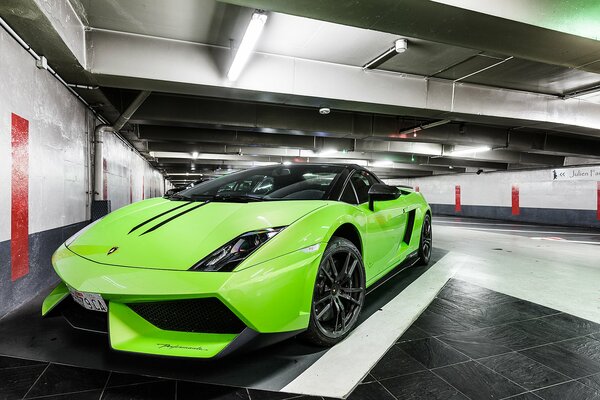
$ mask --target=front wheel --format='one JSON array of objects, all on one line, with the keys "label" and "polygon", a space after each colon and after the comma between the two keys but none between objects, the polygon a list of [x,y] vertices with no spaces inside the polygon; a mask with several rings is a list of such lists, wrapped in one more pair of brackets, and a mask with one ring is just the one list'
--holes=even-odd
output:
[{"label": "front wheel", "polygon": [[425,265],[429,264],[432,248],[432,235],[431,216],[428,214],[426,214],[422,225],[422,229],[419,247],[418,253],[419,259],[419,265]]},{"label": "front wheel", "polygon": [[309,342],[321,346],[332,346],[343,340],[357,324],[358,318],[364,302],[365,292],[365,274],[361,254],[353,243],[346,239],[334,237],[329,243],[323,255],[315,282],[309,327],[303,334],[304,339]]}]

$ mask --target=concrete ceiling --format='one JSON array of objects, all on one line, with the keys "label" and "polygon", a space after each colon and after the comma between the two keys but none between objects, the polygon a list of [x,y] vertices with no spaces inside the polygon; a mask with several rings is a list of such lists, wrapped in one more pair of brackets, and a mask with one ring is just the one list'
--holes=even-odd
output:
[{"label": "concrete ceiling", "polygon": [[[155,165],[174,177],[214,173],[270,162],[346,160],[369,166],[384,177],[417,176],[432,174],[563,165],[566,157],[600,158],[600,89],[600,50],[597,1],[508,0],[498,7],[471,0],[381,0],[377,2],[325,2],[318,0],[170,0],[57,0],[54,8],[40,0],[8,1],[0,7],[0,14],[32,47],[44,49],[50,63],[73,83],[100,85],[100,90],[77,90],[109,120],[114,121],[141,89],[154,91],[129,122],[123,135]],[[236,83],[227,82],[225,75],[254,8],[267,9],[269,18],[252,59]],[[390,48],[397,38],[407,38],[410,48],[371,70],[362,70],[365,64]],[[493,150],[452,157],[446,154],[463,146],[490,146]],[[325,117],[317,112],[319,106],[328,106],[334,111]],[[440,120],[449,121],[428,130],[419,128]],[[339,150],[325,156],[323,150]]]}]

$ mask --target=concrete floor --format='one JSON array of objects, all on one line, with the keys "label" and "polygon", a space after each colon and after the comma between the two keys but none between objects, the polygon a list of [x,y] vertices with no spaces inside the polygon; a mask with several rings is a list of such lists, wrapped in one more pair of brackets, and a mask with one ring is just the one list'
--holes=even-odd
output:
[{"label": "concrete floor", "polygon": [[480,286],[549,307],[600,323],[600,231],[559,227],[502,223],[497,221],[436,217],[434,221],[434,246],[449,251],[451,256],[458,257],[462,265],[456,272],[455,277]]},{"label": "concrete floor", "polygon": [[[253,396],[247,388],[264,389],[292,393],[340,398],[350,395],[354,399],[371,398],[368,388],[378,385],[366,386],[373,368],[377,369],[393,352],[400,337],[407,338],[409,326],[416,325],[435,307],[441,290],[448,287],[449,282],[459,282],[463,285],[477,285],[493,299],[511,296],[512,307],[490,301],[487,294],[481,298],[466,296],[466,301],[484,311],[487,326],[503,325],[507,317],[512,322],[522,322],[524,317],[536,319],[535,312],[549,308],[554,311],[540,315],[553,315],[562,312],[600,324],[600,232],[556,227],[502,223],[497,221],[434,217],[434,253],[436,262],[427,269],[412,267],[401,273],[370,295],[374,309],[366,313],[362,323],[344,342],[327,351],[298,351],[293,341],[263,352],[267,360],[284,359],[290,365],[303,365],[285,385],[277,387],[263,382],[280,380],[281,363],[265,363],[275,367],[262,372],[259,385],[254,375],[252,385],[240,382],[241,367],[234,374],[229,367],[226,374],[211,377],[208,381],[222,385],[242,386],[251,399],[260,397],[256,391]],[[0,322],[0,354],[29,359],[96,369],[206,382],[206,365],[186,369],[185,375],[167,374],[153,366],[164,362],[158,360],[148,369],[133,360],[138,358],[107,351],[104,340],[85,338],[79,332],[59,333],[59,340],[48,338],[49,342],[44,342],[45,333],[38,335],[18,322],[17,315]],[[46,382],[47,393],[58,394],[62,390],[59,382],[54,387],[51,378],[42,376],[53,371],[55,366],[44,372],[37,366],[29,366],[31,378],[33,385],[24,391],[35,389],[35,382]],[[433,335],[444,323],[444,311],[428,323]],[[58,352],[51,349],[80,349],[80,355],[69,353],[70,361],[62,360],[66,351]],[[414,374],[414,387],[418,392],[425,384]],[[131,388],[124,384],[124,399]],[[114,362],[131,358],[132,363]],[[80,364],[72,361],[84,358],[86,362]],[[102,393],[93,392],[92,397],[97,399]],[[7,376],[20,371],[3,371]],[[454,301],[461,305],[458,293]],[[65,342],[72,339],[77,347]],[[92,366],[88,360],[99,359]],[[204,372],[192,377],[195,370]],[[496,312],[487,313],[491,305]],[[54,326],[60,323],[54,320],[50,325]],[[282,392],[277,398],[286,398]],[[258,362],[254,354],[252,363]]]}]

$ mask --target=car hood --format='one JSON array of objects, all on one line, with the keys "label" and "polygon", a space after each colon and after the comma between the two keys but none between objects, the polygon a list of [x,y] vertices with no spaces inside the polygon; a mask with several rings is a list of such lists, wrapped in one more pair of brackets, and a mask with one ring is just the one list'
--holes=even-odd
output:
[{"label": "car hood", "polygon": [[250,231],[272,227],[287,226],[312,211],[325,205],[326,201],[272,201],[241,203],[211,202],[205,203],[151,199],[122,208],[108,215],[80,235],[66,246],[73,252],[92,261],[113,265],[131,267],[178,270],[187,270],[200,260],[235,237]]}]

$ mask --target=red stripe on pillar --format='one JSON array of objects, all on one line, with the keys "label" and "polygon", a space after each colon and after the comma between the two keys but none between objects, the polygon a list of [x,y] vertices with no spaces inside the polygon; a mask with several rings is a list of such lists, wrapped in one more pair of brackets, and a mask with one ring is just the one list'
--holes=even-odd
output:
[{"label": "red stripe on pillar", "polygon": [[11,194],[11,279],[14,281],[28,274],[29,270],[29,240],[28,197],[29,158],[28,149],[29,121],[15,114],[12,114],[11,127],[12,161]]},{"label": "red stripe on pillar", "polygon": [[519,203],[520,199],[519,189],[518,185],[513,185],[512,188],[512,215],[520,215],[520,207]]},{"label": "red stripe on pillar", "polygon": [[600,182],[598,182],[597,185],[597,219],[600,220]]},{"label": "red stripe on pillar", "polygon": [[456,185],[455,188],[455,211],[457,212],[461,212],[461,189],[460,185]]},{"label": "red stripe on pillar", "polygon": [[419,192],[420,190],[419,186],[416,186],[415,189],[416,192]]},{"label": "red stripe on pillar", "polygon": [[142,178],[142,200],[146,199],[145,198],[145,175],[143,175]]}]

